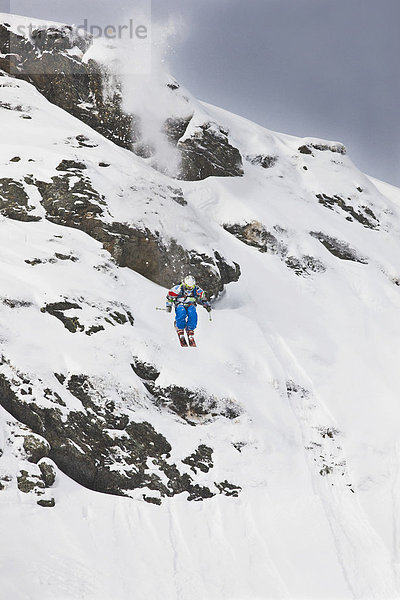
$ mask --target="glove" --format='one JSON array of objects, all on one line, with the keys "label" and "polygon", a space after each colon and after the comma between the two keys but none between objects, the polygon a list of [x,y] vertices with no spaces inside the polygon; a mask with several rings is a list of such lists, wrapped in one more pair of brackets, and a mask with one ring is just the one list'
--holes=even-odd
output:
[{"label": "glove", "polygon": [[205,305],[205,309],[206,309],[209,314],[211,311],[212,310],[210,305]]},{"label": "glove", "polygon": [[171,313],[172,309],[172,306],[170,305],[166,307],[166,312]]}]

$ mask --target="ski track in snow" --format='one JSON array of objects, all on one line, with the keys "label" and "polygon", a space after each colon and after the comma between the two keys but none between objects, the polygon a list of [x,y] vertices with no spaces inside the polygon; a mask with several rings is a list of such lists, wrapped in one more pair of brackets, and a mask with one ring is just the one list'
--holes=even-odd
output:
[{"label": "ski track in snow", "polygon": [[[371,525],[354,491],[347,465],[345,449],[335,422],[319,399],[308,390],[301,388],[290,390],[295,382],[291,381],[288,385],[288,400],[299,422],[314,484],[323,504],[337,547],[344,573],[355,598],[365,598],[390,600],[399,596],[394,566],[389,552],[380,537]],[[290,357],[299,380],[303,381],[308,379],[304,371],[285,342],[280,337],[279,342]],[[311,387],[313,382],[307,381]]]}]

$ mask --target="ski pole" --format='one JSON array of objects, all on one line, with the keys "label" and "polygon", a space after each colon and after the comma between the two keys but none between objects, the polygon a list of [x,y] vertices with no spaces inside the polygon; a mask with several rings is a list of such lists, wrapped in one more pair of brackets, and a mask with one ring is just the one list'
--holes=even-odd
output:
[{"label": "ski pole", "polygon": [[155,308],[156,310],[163,311],[167,311],[167,310],[166,308],[156,307]]}]

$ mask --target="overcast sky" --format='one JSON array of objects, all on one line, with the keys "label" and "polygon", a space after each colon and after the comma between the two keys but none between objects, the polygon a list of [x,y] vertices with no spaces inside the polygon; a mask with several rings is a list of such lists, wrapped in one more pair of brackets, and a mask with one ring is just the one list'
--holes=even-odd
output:
[{"label": "overcast sky", "polygon": [[[185,24],[172,43],[174,50],[169,59],[173,75],[199,98],[247,117],[271,129],[299,136],[312,136],[341,141],[347,146],[350,155],[359,168],[370,174],[400,186],[400,123],[399,112],[400,90],[399,60],[400,54],[400,0],[152,0],[153,21],[162,21],[171,16],[181,16]],[[15,13],[77,23],[87,17],[92,22],[113,22],[132,7],[133,1],[115,0],[111,3],[100,0],[11,0],[10,7]]]}]

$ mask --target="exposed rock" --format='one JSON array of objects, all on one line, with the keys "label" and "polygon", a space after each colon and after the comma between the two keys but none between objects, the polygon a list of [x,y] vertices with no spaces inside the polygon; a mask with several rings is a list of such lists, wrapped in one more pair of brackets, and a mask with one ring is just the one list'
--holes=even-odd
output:
[{"label": "exposed rock", "polygon": [[50,448],[48,443],[42,438],[38,436],[32,434],[24,437],[23,447],[25,451],[28,456],[28,461],[35,464],[39,462],[44,457],[48,456]]},{"label": "exposed rock", "polygon": [[283,256],[285,256],[287,252],[287,246],[281,241],[280,241],[259,222],[257,221],[251,221],[253,222],[242,224],[224,224],[223,228],[243,242],[248,245],[257,248],[260,252],[276,254]]},{"label": "exposed rock", "polygon": [[259,166],[265,169],[271,168],[277,163],[278,157],[274,155],[265,155],[260,154],[256,155],[248,155],[245,157],[247,161],[256,166]]},{"label": "exposed rock", "polygon": [[189,465],[192,471],[195,473],[199,470],[206,473],[214,466],[212,461],[213,449],[201,444],[195,452],[186,458],[182,460],[182,463]]},{"label": "exposed rock", "polygon": [[181,162],[179,178],[184,180],[193,181],[199,181],[211,176],[227,177],[242,176],[244,175],[242,160],[239,150],[230,144],[228,137],[228,132],[218,125],[214,123],[206,123],[196,128],[190,136],[179,140],[177,146],[181,153]]},{"label": "exposed rock", "polygon": [[94,148],[98,146],[98,144],[86,136],[82,134],[75,136],[75,139],[78,144],[78,147],[90,148]]},{"label": "exposed rock", "polygon": [[2,178],[0,181],[0,213],[5,216],[11,219],[26,222],[40,221],[40,216],[35,216],[29,213],[35,210],[35,207],[29,205],[29,197],[24,188],[22,183],[9,178]]},{"label": "exposed rock", "polygon": [[103,246],[113,257],[119,266],[128,267],[164,287],[168,288],[174,283],[180,282],[189,272],[198,280],[211,296],[217,296],[227,282],[237,281],[240,275],[240,267],[236,263],[232,267],[216,253],[214,258],[206,255],[186,250],[173,239],[167,242],[157,233],[153,233],[146,228],[138,229],[119,223],[114,223],[110,226],[104,226],[98,230],[93,230],[93,237],[103,242]]},{"label": "exposed rock", "polygon": [[42,26],[32,30],[31,37],[35,47],[42,52],[51,52],[55,50],[61,51],[74,48],[75,47],[79,48],[83,53],[87,51],[91,45],[92,41],[92,36],[83,30],[79,30],[79,32],[71,26],[66,25],[64,26]]},{"label": "exposed rock", "polygon": [[17,480],[18,489],[24,493],[28,493],[33,492],[39,495],[43,493],[45,485],[41,478],[37,475],[30,474],[25,470],[21,470]]},{"label": "exposed rock", "polygon": [[185,200],[183,192],[181,188],[173,188],[169,186],[168,185],[168,189],[171,193],[171,199],[175,202],[182,206],[187,206],[187,201]]},{"label": "exposed rock", "polygon": [[[75,167],[68,166],[68,172],[63,175],[54,176],[51,183],[37,181],[36,184],[42,197],[42,204],[47,213],[47,218],[53,222],[70,227],[83,228],[84,224],[88,230],[90,228],[92,220],[103,215],[105,203],[104,198],[92,186],[90,179],[81,173],[83,172]],[[58,167],[59,170],[65,170],[66,161],[62,161]]]},{"label": "exposed rock", "polygon": [[348,243],[327,235],[321,232],[310,232],[311,236],[319,240],[330,253],[336,257],[344,260],[348,260],[365,264],[368,262],[366,258],[360,256],[356,250],[350,247]]},{"label": "exposed rock", "polygon": [[331,143],[333,144],[325,143],[309,143],[298,147],[298,151],[303,154],[313,155],[312,149],[320,151],[329,151],[333,153],[338,153],[344,156],[347,152],[344,145],[339,143]]},{"label": "exposed rock", "polygon": [[72,333],[74,333],[79,330],[83,332],[84,328],[80,323],[77,317],[67,317],[64,313],[72,309],[81,310],[82,308],[79,304],[68,302],[60,302],[56,303],[52,303],[47,305],[41,309],[41,312],[46,312],[52,315],[60,320],[64,324],[65,328]]},{"label": "exposed rock", "polygon": [[68,171],[72,169],[81,171],[87,168],[85,164],[83,163],[72,160],[66,160],[66,159],[61,161],[61,162],[56,168],[57,171]]},{"label": "exposed rock", "polygon": [[[122,106],[122,95],[120,82],[104,67],[92,59],[82,60],[91,43],[89,35],[78,35],[70,26],[42,26],[32,32],[32,43],[22,36],[12,33],[8,27],[0,25],[0,68],[15,76],[30,81],[50,101],[76,117],[113,142],[134,152],[145,159],[154,156],[155,148],[143,141],[140,118],[125,112]],[[211,176],[243,176],[242,158],[238,149],[231,145],[228,138],[228,132],[216,123],[205,123],[196,128],[190,136],[184,137],[193,115],[179,118],[170,118],[165,121],[162,131],[166,137],[180,151],[181,161],[178,178],[193,181],[201,180]],[[174,82],[166,85],[173,91],[180,86]],[[262,166],[266,166],[266,162],[262,160]],[[72,48],[79,51],[71,53]]]},{"label": "exposed rock", "polygon": [[20,299],[2,298],[1,301],[2,303],[10,308],[14,309],[15,308],[28,308],[32,306],[32,303],[28,301]]},{"label": "exposed rock", "polygon": [[189,494],[188,501],[200,501],[214,497],[216,494],[212,492],[209,488],[197,484],[193,486],[192,487]]},{"label": "exposed rock", "polygon": [[308,145],[303,145],[299,147],[298,150],[301,154],[305,154],[312,155],[312,151]]},{"label": "exposed rock", "polygon": [[248,444],[245,442],[235,442],[232,444],[236,450],[240,453],[241,453],[242,449],[243,448]]},{"label": "exposed rock", "polygon": [[[104,248],[113,256],[119,266],[128,267],[160,285],[168,288],[175,282],[179,282],[189,272],[202,282],[202,286],[212,296],[217,296],[222,290],[225,284],[238,280],[240,276],[240,267],[235,263],[229,264],[216,250],[213,257],[186,250],[173,239],[166,241],[158,232],[154,233],[147,229],[116,222],[111,223],[105,219],[107,208],[103,196],[93,188],[91,181],[82,171],[80,164],[63,160],[56,169],[65,173],[53,177],[51,182],[35,182],[42,197],[42,204],[46,211],[48,220],[57,224],[80,229],[102,243]],[[165,188],[166,197],[183,205],[187,204],[181,190],[170,187]]]},{"label": "exposed rock", "polygon": [[[164,436],[156,432],[151,423],[131,421],[132,416],[122,412],[99,391],[86,375],[74,375],[64,382],[64,387],[82,403],[82,409],[62,413],[58,408],[46,408],[40,405],[37,385],[34,398],[32,388],[29,397],[20,396],[19,389],[27,379],[15,373],[12,382],[0,373],[0,404],[12,415],[47,440],[50,446],[49,458],[65,473],[83,486],[93,490],[118,495],[129,495],[130,491],[140,488],[151,490],[160,494],[160,498],[177,494],[188,493],[188,500],[202,500],[216,495],[208,488],[197,484],[193,478],[185,473],[181,473],[176,465],[170,462],[171,446]],[[41,476],[22,471],[18,479],[19,490],[27,493],[43,494],[45,487],[54,483],[54,474],[48,462],[42,460],[39,465]]]},{"label": "exposed rock", "polygon": [[342,155],[346,155],[347,151],[344,145],[340,143],[320,143],[318,144],[314,143],[310,145],[313,148],[320,151],[329,151],[333,153],[338,153]]},{"label": "exposed rock", "polygon": [[[332,210],[336,207],[348,213],[347,221],[348,220],[352,221],[354,219],[360,223],[365,227],[373,229],[377,229],[379,226],[379,222],[373,212],[368,206],[362,205],[357,212],[350,204],[346,204],[345,200],[338,195],[331,197],[325,194],[317,194],[316,196],[320,204]],[[352,198],[348,198],[348,202],[352,202]]]},{"label": "exposed rock", "polygon": [[69,26],[48,26],[38,28],[32,32],[33,44],[24,37],[13,33],[4,24],[0,26],[0,53],[6,56],[1,59],[0,68],[11,74],[31,82],[50,101],[79,119],[115,143],[131,150],[133,142],[138,141],[138,123],[135,117],[124,112],[122,108],[122,96],[120,86],[109,73],[93,60],[84,62],[78,53],[68,54],[69,49],[76,48],[85,53],[91,43],[91,38],[86,34],[79,35]]},{"label": "exposed rock", "polygon": [[[317,258],[307,255],[302,255],[299,257],[292,256],[287,256],[288,251],[286,243],[283,240],[283,235],[287,233],[277,226],[274,229],[275,235],[270,232],[259,221],[251,221],[253,222],[242,224],[227,224],[223,225],[224,229],[236,237],[241,241],[250,246],[257,248],[260,252],[278,255],[288,268],[294,271],[297,276],[307,276],[316,273],[322,273],[326,271],[325,265]],[[275,236],[279,235],[280,239]]]},{"label": "exposed rock", "polygon": [[156,406],[167,408],[190,424],[195,425],[220,416],[230,419],[235,419],[243,412],[239,404],[229,399],[219,399],[213,396],[207,394],[201,390],[192,390],[179,386],[170,386],[163,388],[157,386],[152,382],[148,382],[144,384],[148,390],[153,396]]},{"label": "exposed rock", "polygon": [[50,461],[42,460],[38,465],[40,469],[42,478],[46,488],[50,487],[54,484],[56,477],[56,471],[53,465]]},{"label": "exposed rock", "polygon": [[164,123],[162,131],[167,138],[172,144],[176,146],[181,138],[183,137],[191,120],[193,115],[186,118],[168,118]]},{"label": "exposed rock", "polygon": [[296,275],[301,276],[305,276],[309,275],[313,273],[324,273],[326,269],[325,265],[318,259],[314,257],[306,255],[304,255],[299,258],[292,256],[286,257],[285,262],[286,266],[287,266],[294,271]]},{"label": "exposed rock", "polygon": [[[50,314],[58,319],[63,323],[65,328],[72,333],[80,332],[84,332],[88,335],[92,335],[105,329],[106,324],[113,326],[118,325],[122,325],[129,323],[132,327],[134,324],[134,319],[129,309],[123,305],[118,303],[112,303],[105,306],[101,306],[81,300],[78,302],[65,301],[50,303],[41,308],[41,312]],[[94,317],[90,317],[95,323],[83,325],[79,320],[79,316],[72,314],[65,314],[71,311],[81,311],[84,317],[85,308],[90,307],[98,310],[99,314]]]},{"label": "exposed rock", "polygon": [[45,499],[38,500],[37,503],[39,506],[46,507],[53,507],[55,506],[55,502],[54,498],[52,498],[47,500]]},{"label": "exposed rock", "polygon": [[162,503],[162,502],[161,498],[148,496],[145,493],[143,496],[143,499],[145,502],[157,505],[161,505]]},{"label": "exposed rock", "polygon": [[239,493],[243,490],[242,489],[241,487],[234,484],[229,483],[226,479],[225,481],[219,483],[215,483],[215,485],[221,494],[225,495],[226,496],[238,497]]},{"label": "exposed rock", "polygon": [[79,258],[71,254],[67,255],[60,253],[55,253],[52,257],[45,259],[34,258],[30,260],[26,258],[24,262],[32,266],[36,266],[40,264],[55,264],[59,260],[65,261],[68,260],[72,262],[78,262]]},{"label": "exposed rock", "polygon": [[134,361],[131,366],[135,373],[142,379],[146,381],[150,381],[154,382],[158,378],[160,374],[158,370],[152,365],[148,363],[141,361],[138,357],[133,357]]}]

